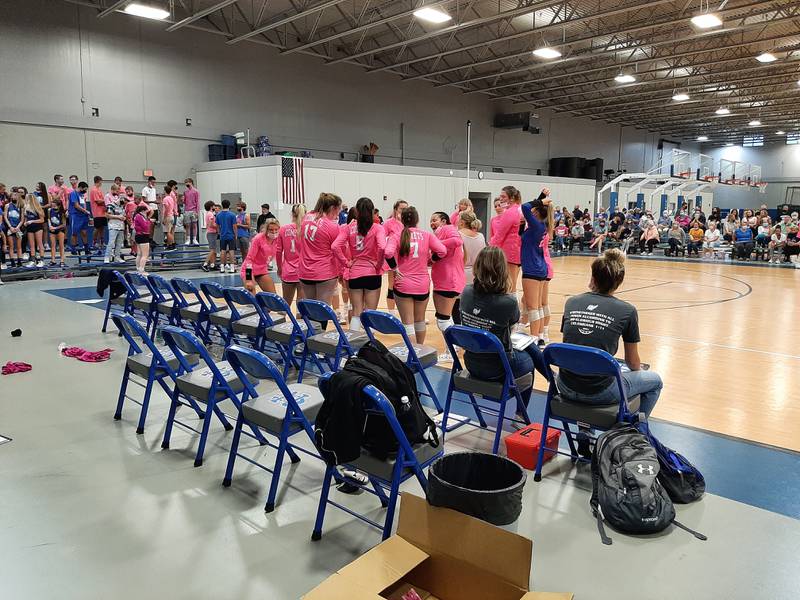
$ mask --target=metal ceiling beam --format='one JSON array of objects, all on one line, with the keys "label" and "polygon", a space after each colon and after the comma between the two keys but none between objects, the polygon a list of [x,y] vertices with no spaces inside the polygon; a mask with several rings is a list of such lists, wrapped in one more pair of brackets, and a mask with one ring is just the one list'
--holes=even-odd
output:
[{"label": "metal ceiling beam", "polygon": [[259,27],[239,36],[230,39],[225,43],[232,45],[277,28],[296,20],[341,3],[346,0],[328,0],[319,4],[301,11],[276,20],[263,26]]},{"label": "metal ceiling beam", "polygon": [[[350,35],[362,32],[374,27],[386,24],[396,20],[410,16],[419,9],[419,5],[417,7],[384,17],[368,23],[339,32],[317,40],[313,40],[299,46],[293,47],[285,50],[282,54],[290,54],[302,51],[321,44],[325,44]],[[451,4],[455,0],[442,0],[426,5],[427,7],[447,5]]]},{"label": "metal ceiling beam", "polygon": [[101,19],[115,12],[124,5],[132,0],[118,0],[113,2],[109,7],[101,11],[97,16],[98,19]]},{"label": "metal ceiling beam", "polygon": [[216,11],[221,10],[239,1],[240,0],[224,0],[218,3],[191,15],[169,26],[166,30],[168,32],[172,32],[192,23],[209,15]]},{"label": "metal ceiling beam", "polygon": [[560,5],[561,1],[547,0],[543,2],[538,2],[519,8],[478,18],[473,20],[441,28],[413,38],[350,55],[330,61],[328,64],[336,64],[348,60],[356,60],[370,55],[387,51],[407,45],[429,40],[456,31],[460,31],[499,20],[508,19],[546,8]]}]

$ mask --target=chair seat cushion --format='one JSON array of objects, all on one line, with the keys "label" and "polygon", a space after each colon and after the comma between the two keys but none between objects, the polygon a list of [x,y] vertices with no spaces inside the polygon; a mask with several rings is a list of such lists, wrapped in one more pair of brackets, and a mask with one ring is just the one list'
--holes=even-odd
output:
[{"label": "chair seat cushion", "polygon": [[138,309],[144,311],[149,311],[151,305],[152,297],[148,295],[149,296],[143,296],[139,298],[133,300],[133,306]]},{"label": "chair seat cushion", "polygon": [[204,320],[202,314],[204,309],[202,305],[198,302],[199,303],[194,303],[180,309],[180,314],[181,318],[191,321],[196,322]]},{"label": "chair seat cushion", "polygon": [[[213,379],[213,375],[210,368],[206,366],[195,370],[191,372],[178,377],[177,384],[180,392],[203,402],[207,402],[209,398]],[[241,392],[243,385],[236,374],[227,361],[215,363],[220,371],[226,382],[230,385],[234,392]],[[218,389],[216,393],[216,398],[218,401],[226,397],[226,393],[222,390]]]},{"label": "chair seat cushion", "polygon": [[[275,325],[269,328],[265,332],[266,339],[282,344],[288,344],[293,330],[293,323],[290,321],[286,321],[286,317],[282,317],[284,322]],[[304,321],[299,321],[298,325],[303,335],[307,331],[307,327]],[[320,325],[311,323],[315,334],[321,331]],[[295,336],[295,340],[300,340],[301,336]]]},{"label": "chair seat cushion", "polygon": [[[368,453],[366,450],[362,449],[360,457],[350,464],[357,469],[370,475],[381,479],[385,481],[391,481],[394,467],[397,457],[391,456],[385,461],[378,458]],[[419,463],[423,465],[437,456],[443,453],[443,446],[433,447],[425,442],[411,446]],[[405,468],[403,475],[411,474],[411,468]]]},{"label": "chair seat cushion", "polygon": [[158,304],[156,306],[158,313],[165,315],[170,315],[175,305],[175,301],[171,299]]},{"label": "chair seat cushion", "polygon": [[113,298],[111,298],[110,302],[112,305],[123,306],[125,306],[124,305],[126,301],[126,297],[127,296],[124,295]]},{"label": "chair seat cushion", "polygon": [[[149,350],[141,353],[132,355],[127,358],[126,364],[131,372],[145,379],[148,377],[151,363],[154,355]],[[168,364],[173,370],[177,370],[180,366],[178,359],[168,347],[164,346],[158,346],[159,351]],[[185,355],[187,360],[191,366],[197,365],[199,361],[199,355]],[[166,374],[165,368],[156,368],[156,377],[160,377]]]},{"label": "chair seat cushion", "polygon": [[[311,351],[321,353],[327,355],[334,355],[339,341],[339,334],[337,330],[320,333],[309,337],[307,341],[308,347]],[[360,332],[345,331],[344,333],[347,340],[350,345],[354,350],[360,348],[368,342],[368,337],[364,334]]]},{"label": "chair seat cushion", "polygon": [[[210,319],[211,323],[228,328],[231,326],[231,318],[232,314],[230,308],[224,308],[210,314]],[[248,308],[243,308],[239,310],[240,316],[241,318],[245,318],[257,313],[254,308],[250,307]]]},{"label": "chair seat cushion", "polygon": [[[263,332],[259,332],[260,316],[256,313],[232,323],[232,328],[235,333],[239,333],[247,335],[251,337],[256,337]],[[285,317],[277,317],[273,320],[278,323],[282,323]]]},{"label": "chair seat cushion", "polygon": [[[475,393],[487,397],[499,400],[502,393],[503,385],[503,381],[494,381],[482,380],[475,378],[466,370],[461,370],[454,375],[453,380],[454,388],[459,391]],[[516,384],[520,392],[524,391],[532,387],[533,379],[533,373],[526,373],[515,379]]]},{"label": "chair seat cushion", "polygon": [[[423,368],[427,368],[436,364],[438,359],[438,351],[433,347],[414,343],[412,346]],[[388,347],[388,351],[405,362],[408,358],[408,349],[404,342]]]},{"label": "chair seat cushion", "polygon": [[[561,395],[556,394],[551,401],[551,418],[561,417],[605,428],[609,428],[617,422],[619,403],[615,403],[608,405],[595,405],[565,400]],[[638,412],[640,405],[640,396],[628,397],[628,410],[632,413]]]},{"label": "chair seat cushion", "polygon": [[[272,385],[266,385],[262,384],[255,389],[260,393],[257,398],[249,400],[243,404],[242,411],[246,419],[264,429],[276,434],[280,433],[286,413],[287,402],[281,391]],[[313,424],[324,400],[322,394],[317,387],[301,383],[287,385],[289,389],[306,418]],[[301,425],[294,425],[290,431],[296,431],[300,429]]]}]

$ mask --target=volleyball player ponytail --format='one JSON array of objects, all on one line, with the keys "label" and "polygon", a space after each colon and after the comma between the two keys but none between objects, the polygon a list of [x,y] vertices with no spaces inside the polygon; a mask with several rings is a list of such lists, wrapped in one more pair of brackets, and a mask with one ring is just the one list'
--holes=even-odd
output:
[{"label": "volleyball player ponytail", "polygon": [[356,202],[356,211],[357,231],[359,235],[366,236],[370,230],[374,223],[374,205],[370,198],[362,197]]},{"label": "volleyball player ponytail", "polygon": [[293,205],[292,212],[292,220],[299,232],[303,220],[305,216],[306,212],[305,206],[301,204]]},{"label": "volleyball player ponytail", "polygon": [[404,227],[404,228],[400,235],[399,256],[407,256],[410,254],[411,234],[410,228],[414,227],[418,224],[419,218],[418,212],[412,205],[403,210],[401,217],[401,221]]}]

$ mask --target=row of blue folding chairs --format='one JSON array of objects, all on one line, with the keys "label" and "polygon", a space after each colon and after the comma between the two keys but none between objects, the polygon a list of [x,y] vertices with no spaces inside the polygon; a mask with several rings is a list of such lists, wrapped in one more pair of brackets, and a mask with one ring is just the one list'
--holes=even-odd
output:
[{"label": "row of blue folding chairs", "polygon": [[[287,383],[280,368],[261,351],[234,344],[226,348],[223,361],[215,361],[201,339],[192,332],[172,325],[165,326],[162,331],[165,346],[157,345],[142,325],[129,314],[112,313],[111,318],[130,346],[119,392],[114,418],[121,419],[127,393],[132,374],[144,380],[145,391],[138,420],[137,433],[143,433],[153,387],[158,384],[171,399],[161,448],[169,450],[174,424],[179,424],[200,434],[194,464],[202,467],[210,427],[215,415],[225,429],[234,431],[223,482],[224,486],[231,486],[236,459],[240,458],[272,473],[265,510],[274,511],[283,463],[287,454],[292,464],[300,461],[299,452],[321,460],[315,450],[308,450],[291,442],[295,435],[305,436],[314,448],[314,421],[324,399],[319,388],[325,386],[333,372],[324,373],[316,386],[299,383]],[[334,505],[381,530],[384,538],[390,536],[400,485],[407,480],[415,477],[424,490],[428,484],[423,470],[443,453],[443,447],[433,448],[426,444],[411,445],[398,422],[390,402],[372,385],[365,388],[365,409],[385,416],[398,443],[398,454],[385,462],[365,453],[346,467],[367,475],[367,483],[346,477],[334,467],[326,467],[312,539],[320,539],[327,504]],[[383,523],[379,523],[331,499],[328,491],[335,481],[348,481],[375,495],[387,510]],[[277,449],[274,464],[266,466],[240,452],[241,434],[253,437],[262,445],[269,445]],[[200,430],[177,419],[180,407],[189,407],[202,422]],[[220,407],[228,401],[236,408],[235,427]]]}]

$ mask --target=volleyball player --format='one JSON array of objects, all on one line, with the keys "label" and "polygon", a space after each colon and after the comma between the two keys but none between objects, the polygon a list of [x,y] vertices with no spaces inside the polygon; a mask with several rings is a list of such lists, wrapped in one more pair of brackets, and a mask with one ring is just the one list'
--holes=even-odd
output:
[{"label": "volleyball player", "polygon": [[[454,322],[452,316],[455,303],[465,285],[463,240],[455,226],[451,225],[449,217],[444,212],[435,212],[431,217],[430,226],[438,240],[445,246],[447,253],[443,258],[433,263],[431,271],[431,277],[433,285],[433,298],[437,327],[443,334]],[[443,361],[453,361],[448,350],[438,357]]]},{"label": "volleyball player", "polygon": [[334,254],[332,248],[334,242],[339,235],[338,215],[343,201],[339,196],[328,193],[321,193],[313,219],[306,218],[302,225],[302,237],[300,245],[299,279],[304,298],[319,300],[331,304],[344,258]]},{"label": "volleyball player", "polygon": [[522,236],[522,248],[521,257],[522,261],[524,302],[527,304],[530,332],[537,342],[541,326],[541,321],[544,317],[541,310],[542,286],[547,279],[548,271],[542,248],[542,241],[547,231],[547,224],[549,200],[537,200],[523,204],[521,210],[524,216],[527,226]]},{"label": "volleyball player", "polygon": [[299,233],[306,214],[305,206],[301,204],[292,206],[292,221],[280,228],[277,239],[275,256],[278,273],[281,280],[282,294],[285,301],[291,305],[296,295],[301,299],[298,274],[300,257],[299,250]]},{"label": "volleyball player", "polygon": [[[387,240],[393,235],[399,235],[403,228],[401,220],[402,211],[408,207],[408,203],[403,200],[397,200],[393,206],[393,211],[391,217],[384,222],[383,226]],[[387,283],[388,287],[387,296],[387,308],[391,311],[395,310],[394,289],[395,273],[390,270],[387,275]]]},{"label": "volleyball player", "polygon": [[255,285],[257,284],[261,291],[275,293],[275,285],[269,273],[269,264],[276,256],[276,243],[280,229],[280,225],[277,219],[267,219],[262,226],[262,230],[253,237],[243,261],[240,271],[240,275],[245,286],[252,294],[256,292]]}]

